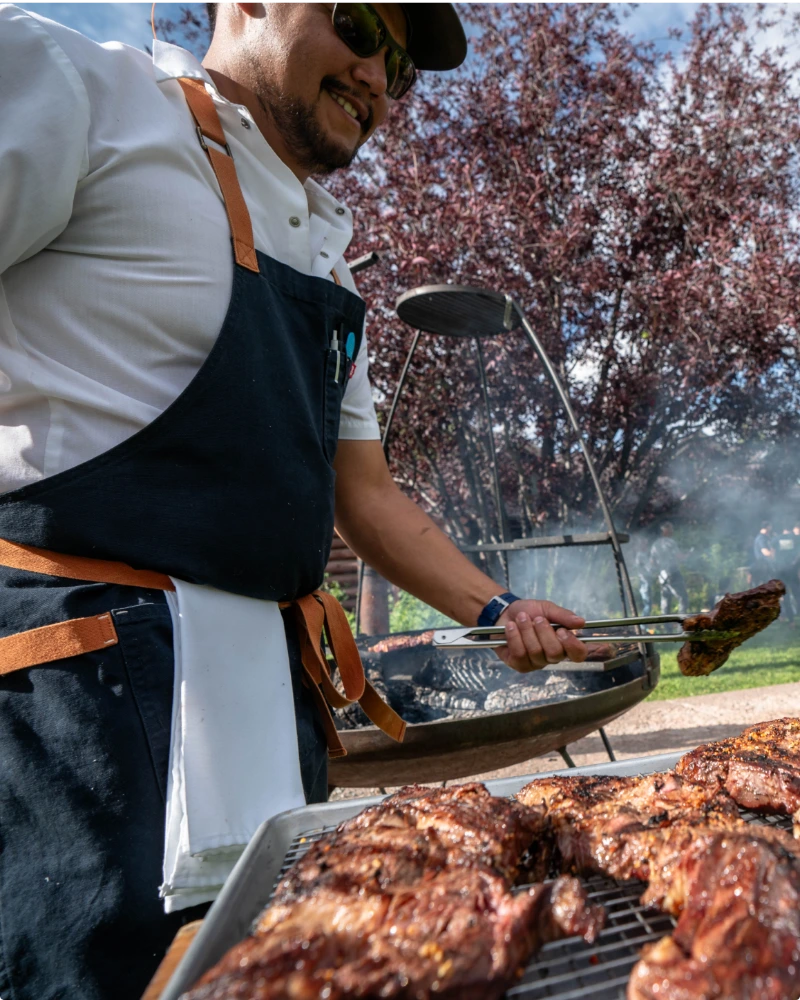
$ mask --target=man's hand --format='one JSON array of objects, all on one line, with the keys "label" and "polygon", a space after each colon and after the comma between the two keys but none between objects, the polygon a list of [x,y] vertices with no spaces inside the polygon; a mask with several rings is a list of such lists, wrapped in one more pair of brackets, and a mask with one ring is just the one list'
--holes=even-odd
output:
[{"label": "man's hand", "polygon": [[[556,605],[549,601],[520,600],[511,604],[499,618],[498,623],[505,626],[507,645],[496,650],[498,657],[509,666],[523,674],[567,659],[581,663],[587,658],[588,649],[569,629],[581,629],[586,621],[572,612]],[[565,627],[553,629],[553,624]]]}]

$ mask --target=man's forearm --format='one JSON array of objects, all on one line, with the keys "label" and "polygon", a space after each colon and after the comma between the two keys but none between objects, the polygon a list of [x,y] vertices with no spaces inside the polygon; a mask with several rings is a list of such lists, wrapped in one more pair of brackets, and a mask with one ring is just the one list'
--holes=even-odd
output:
[{"label": "man's forearm", "polygon": [[[373,440],[341,440],[336,458],[336,528],[355,553],[390,581],[459,622],[473,626],[490,598],[506,589],[476,568],[455,546],[423,511],[401,493],[389,473],[379,441]],[[581,663],[587,656],[587,649],[570,630],[583,627],[583,618],[546,600],[531,599],[513,601],[497,621],[504,626],[506,642],[496,653],[509,667],[524,673],[568,658]]]},{"label": "man's forearm", "polygon": [[337,514],[337,530],[355,553],[387,579],[453,619],[467,625],[474,625],[482,609],[493,596],[505,589],[474,566],[420,508],[401,493],[394,483],[362,495],[359,515],[349,518],[346,511]]}]

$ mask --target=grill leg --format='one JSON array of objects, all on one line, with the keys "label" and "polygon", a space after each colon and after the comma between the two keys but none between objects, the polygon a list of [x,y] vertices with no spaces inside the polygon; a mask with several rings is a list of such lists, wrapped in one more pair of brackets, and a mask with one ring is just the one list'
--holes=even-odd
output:
[{"label": "grill leg", "polygon": [[616,760],[613,750],[607,735],[604,729],[601,726],[598,731],[609,758],[612,762]]},{"label": "grill leg", "polygon": [[577,766],[571,757],[567,750],[566,746],[558,748],[558,752],[561,756],[564,761],[569,768],[574,768]]}]

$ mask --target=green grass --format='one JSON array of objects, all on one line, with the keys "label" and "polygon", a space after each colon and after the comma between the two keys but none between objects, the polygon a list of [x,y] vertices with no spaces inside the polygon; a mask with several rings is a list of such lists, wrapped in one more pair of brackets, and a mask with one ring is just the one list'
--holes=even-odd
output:
[{"label": "green grass", "polygon": [[677,648],[668,652],[661,652],[661,681],[648,700],[662,700],[689,697],[693,695],[717,693],[800,681],[800,627],[796,628],[777,622],[736,650],[722,667],[707,677],[684,677],[677,667]]}]

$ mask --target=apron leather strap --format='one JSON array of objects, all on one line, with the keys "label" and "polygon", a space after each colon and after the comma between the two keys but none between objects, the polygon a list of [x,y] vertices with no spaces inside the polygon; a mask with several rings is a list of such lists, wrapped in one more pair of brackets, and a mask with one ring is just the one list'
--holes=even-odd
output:
[{"label": "apron leather strap", "polygon": [[[365,677],[359,653],[342,607],[332,595],[318,591],[294,601],[283,603],[281,607],[294,607],[299,630],[302,663],[321,716],[332,759],[347,754],[336,729],[330,707],[343,708],[358,701],[368,718],[394,740],[403,741],[406,724],[384,701]],[[76,619],[30,630],[0,639],[0,676],[28,667],[81,654],[116,644],[118,640],[111,615],[107,613],[98,616]],[[123,563],[61,554],[0,539],[0,564],[14,569],[70,579],[173,591],[174,585],[169,577],[157,572],[135,569]],[[338,668],[344,693],[340,692],[332,680],[328,663],[322,651],[323,636]]]},{"label": "apron leather strap", "polygon": [[29,630],[0,639],[0,676],[22,669],[98,650],[118,643],[118,637],[110,612],[96,616],[74,619]]},{"label": "apron leather strap", "polygon": [[[198,138],[209,159],[220,187],[230,226],[236,263],[258,274],[259,266],[254,244],[251,218],[240,187],[232,155],[213,99],[202,80],[185,78],[178,80],[197,127]],[[205,143],[207,138],[224,149],[224,153]]]},{"label": "apron leather strap", "polygon": [[174,585],[168,576],[157,572],[135,569],[127,564],[85,557],[57,554],[53,552],[0,539],[0,565],[15,569],[63,578],[99,583],[105,583],[173,591]]},{"label": "apron leather strap", "polygon": [[[343,708],[357,701],[370,720],[391,738],[399,742],[403,741],[406,723],[381,697],[365,676],[357,647],[342,607],[333,596],[320,590],[281,607],[294,606],[299,632],[302,662],[321,715],[329,747],[329,756],[333,759],[347,754],[336,729],[330,708]],[[339,672],[344,690],[343,695],[333,683],[327,661],[322,652],[322,640],[323,634]]]}]

